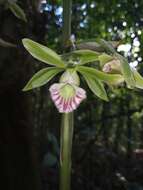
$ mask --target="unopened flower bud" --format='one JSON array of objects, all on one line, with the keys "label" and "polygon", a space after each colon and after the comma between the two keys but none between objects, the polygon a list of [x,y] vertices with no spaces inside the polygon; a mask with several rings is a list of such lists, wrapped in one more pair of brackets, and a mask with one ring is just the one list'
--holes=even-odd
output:
[{"label": "unopened flower bud", "polygon": [[115,73],[113,74],[117,73],[121,73],[121,68],[120,61],[116,59],[115,59],[111,61],[106,63],[103,67],[103,69],[102,67],[103,72],[110,73]]}]

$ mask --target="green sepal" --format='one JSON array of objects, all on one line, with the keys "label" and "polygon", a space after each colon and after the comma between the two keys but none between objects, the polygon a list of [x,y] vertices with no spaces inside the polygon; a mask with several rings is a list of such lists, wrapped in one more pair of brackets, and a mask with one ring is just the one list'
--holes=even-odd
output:
[{"label": "green sepal", "polygon": [[85,74],[86,73],[82,74],[84,78],[88,85],[88,86],[93,93],[100,98],[106,101],[109,101],[107,95],[106,91],[102,82],[96,78],[91,77],[91,75],[87,73]]},{"label": "green sepal", "polygon": [[79,65],[81,65],[92,62],[97,61],[98,61],[98,57],[100,54],[98,52],[90,50],[77,50],[72,52],[73,56],[77,56],[75,57],[79,58]]},{"label": "green sepal", "polygon": [[81,74],[87,73],[91,75],[93,77],[95,77],[102,81],[103,81],[108,84],[113,85],[117,85],[125,81],[124,80],[124,79],[122,75],[118,74],[107,74],[94,68],[92,68],[84,66],[78,66],[77,69]]},{"label": "green sepal", "polygon": [[135,79],[135,87],[138,88],[143,89],[143,77],[135,70],[133,70],[133,74]]},{"label": "green sepal", "polygon": [[105,43],[108,43],[110,44],[110,49],[112,46],[112,51],[113,49],[113,48],[117,48],[120,42],[118,41],[108,41],[106,42],[104,39],[104,46],[103,43],[102,41],[101,43],[102,39],[101,41],[97,43],[96,41],[98,40],[94,38],[95,39],[90,39],[84,40],[80,41],[82,40],[76,42],[76,45],[77,49],[87,49],[92,50],[98,52],[105,52],[105,47],[106,45],[106,50],[107,48],[107,44],[105,45]]},{"label": "green sepal", "polygon": [[102,53],[101,56],[100,54],[98,58],[100,62],[100,66],[102,67],[108,62],[112,61],[114,58],[114,57],[105,53]]},{"label": "green sepal", "polygon": [[26,16],[23,10],[24,9],[20,9],[22,8],[16,3],[11,1],[8,1],[7,4],[8,7],[15,16],[20,19],[26,22],[27,22]]},{"label": "green sepal", "polygon": [[29,39],[26,39],[26,38],[22,40],[24,46],[31,55],[35,58],[41,61],[50,65],[53,65],[60,68],[64,68],[65,66],[65,65],[60,56],[52,50],[47,47],[36,42]]},{"label": "green sepal", "polygon": [[116,53],[116,57],[120,60],[121,66],[121,71],[126,82],[128,86],[132,87],[131,88],[135,86],[135,81],[133,73],[131,68],[126,59],[127,58],[125,58],[119,54]]},{"label": "green sepal", "polygon": [[47,83],[56,75],[60,72],[64,70],[59,68],[53,67],[50,67],[42,69],[35,74],[34,75],[29,81],[24,88],[23,91],[27,91],[38,87],[42,86]]},{"label": "green sepal", "polygon": [[100,39],[99,44],[100,42],[101,47],[104,48],[105,51],[111,53],[112,54],[116,53],[116,51],[113,46],[111,42],[103,40],[104,39]]},{"label": "green sepal", "polygon": [[80,41],[76,43],[77,50],[78,49],[87,49],[98,52],[104,52],[104,48],[102,48],[100,44],[94,41],[96,40],[94,38],[93,41],[85,40],[81,42]]}]

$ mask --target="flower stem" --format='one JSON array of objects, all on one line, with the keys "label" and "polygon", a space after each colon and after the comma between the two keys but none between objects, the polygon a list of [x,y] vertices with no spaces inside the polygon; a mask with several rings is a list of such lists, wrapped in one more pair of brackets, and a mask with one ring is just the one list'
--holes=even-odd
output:
[{"label": "flower stem", "polygon": [[60,190],[70,190],[71,182],[71,156],[72,148],[73,130],[73,112],[69,113],[64,113],[62,116],[61,136],[61,144],[60,161]]},{"label": "flower stem", "polygon": [[71,16],[72,4],[72,0],[63,0],[63,29],[62,34],[63,32],[62,36],[63,35],[62,37],[63,41],[63,45],[64,49],[67,48],[67,47],[69,44],[71,33]]},{"label": "flower stem", "polygon": [[[71,182],[71,157],[72,147],[73,129],[74,126],[73,121],[73,112],[69,113],[63,113],[62,117],[61,134],[61,138],[60,157],[60,190],[70,190]],[[71,33],[71,14],[72,4],[72,0],[63,0],[63,36],[62,36],[64,52],[67,51],[69,51],[69,44]]]}]

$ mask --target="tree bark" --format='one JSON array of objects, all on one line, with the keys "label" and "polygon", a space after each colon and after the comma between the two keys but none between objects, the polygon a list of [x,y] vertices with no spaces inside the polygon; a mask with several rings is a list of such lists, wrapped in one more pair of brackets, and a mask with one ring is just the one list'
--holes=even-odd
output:
[{"label": "tree bark", "polygon": [[[33,131],[34,133],[33,111],[32,94],[24,93],[22,91],[26,81],[30,78],[29,74],[31,73],[32,65],[23,47],[22,49],[21,39],[26,36],[30,34],[29,24],[19,20],[8,10],[4,10],[2,6],[0,8],[0,21],[1,25],[0,38],[2,38],[13,43],[17,44],[17,48],[4,48],[0,47],[0,113],[0,160],[1,176],[0,174],[1,183],[0,188],[10,190],[32,190],[30,189],[39,190],[40,188],[40,181],[36,148],[34,144],[34,140]],[[29,1],[24,0],[20,1],[20,5],[27,6]],[[26,8],[29,13],[31,7]]]}]

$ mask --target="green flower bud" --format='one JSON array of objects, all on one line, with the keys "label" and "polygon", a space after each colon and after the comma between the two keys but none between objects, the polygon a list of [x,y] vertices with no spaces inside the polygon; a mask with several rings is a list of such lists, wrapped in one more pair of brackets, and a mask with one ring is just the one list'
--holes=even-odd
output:
[{"label": "green flower bud", "polygon": [[114,60],[108,62],[105,64],[104,65],[102,69],[104,71],[102,72],[111,73],[117,74],[115,73],[121,74],[121,64],[119,60],[117,59],[112,59]]}]

